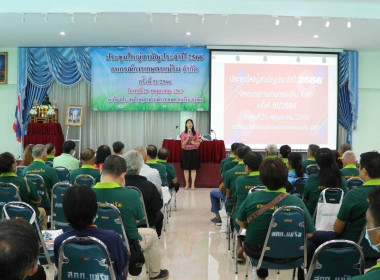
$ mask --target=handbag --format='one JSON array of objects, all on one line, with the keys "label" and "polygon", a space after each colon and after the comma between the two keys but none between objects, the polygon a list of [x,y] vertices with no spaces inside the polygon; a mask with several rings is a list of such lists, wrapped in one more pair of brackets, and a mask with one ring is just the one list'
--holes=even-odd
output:
[{"label": "handbag", "polygon": [[133,240],[129,242],[129,245],[131,253],[129,261],[128,271],[130,275],[135,276],[136,276],[140,275],[143,266],[145,262],[145,260],[141,247],[139,243],[139,240]]},{"label": "handbag", "polygon": [[253,213],[247,218],[247,223],[249,223],[256,218],[269,209],[275,205],[283,199],[289,194],[287,193],[282,193],[279,195],[271,201],[269,202],[261,208],[257,210]]},{"label": "handbag", "polygon": [[327,189],[326,189],[321,192],[319,200],[317,205],[315,226],[316,230],[325,231],[333,231],[333,226],[335,222],[342,203],[343,197],[343,192],[342,190],[341,195],[339,203],[328,203],[326,200],[326,193],[325,195]]}]

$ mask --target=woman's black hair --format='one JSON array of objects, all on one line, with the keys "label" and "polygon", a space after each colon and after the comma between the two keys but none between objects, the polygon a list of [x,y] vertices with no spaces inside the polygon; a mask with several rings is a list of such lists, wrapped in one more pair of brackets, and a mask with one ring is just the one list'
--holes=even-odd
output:
[{"label": "woman's black hair", "polygon": [[5,153],[0,154],[0,174],[2,173],[13,172],[12,167],[15,161],[14,155],[8,152],[3,152]]},{"label": "woman's black hair", "polygon": [[187,133],[188,131],[188,129],[186,125],[188,121],[191,121],[192,125],[193,123],[192,131],[192,135],[195,135],[196,133],[194,127],[194,123],[192,119],[187,119],[185,122],[185,127],[184,132]]},{"label": "woman's black hair", "polygon": [[292,152],[288,154],[288,161],[291,166],[292,169],[294,169],[297,176],[298,177],[303,177],[302,159],[302,157],[300,153],[296,152]]},{"label": "woman's black hair", "polygon": [[96,164],[104,163],[105,159],[109,156],[111,155],[111,150],[109,146],[105,145],[100,145],[102,146],[99,146],[96,152],[95,163]]},{"label": "woman's black hair", "polygon": [[327,187],[336,188],[342,188],[342,182],[341,173],[338,168],[336,164],[335,157],[332,151],[328,148],[320,148],[316,153],[315,158],[320,170],[317,176],[322,182],[323,186]]}]

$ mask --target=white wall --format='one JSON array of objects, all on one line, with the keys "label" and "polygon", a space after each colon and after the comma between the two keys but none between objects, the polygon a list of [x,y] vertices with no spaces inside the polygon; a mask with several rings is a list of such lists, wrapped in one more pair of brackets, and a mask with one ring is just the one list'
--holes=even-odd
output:
[{"label": "white wall", "polygon": [[359,52],[359,89],[358,126],[357,130],[353,132],[353,149],[358,156],[361,153],[373,150],[377,150],[380,151],[380,53],[376,52]]},{"label": "white wall", "polygon": [[0,48],[0,52],[8,52],[8,85],[0,85],[0,142],[0,153],[7,151],[12,153],[15,157],[19,157],[20,153],[20,148],[21,144],[16,141],[16,137],[13,129],[13,125],[15,118],[15,110],[17,102],[17,48]]}]

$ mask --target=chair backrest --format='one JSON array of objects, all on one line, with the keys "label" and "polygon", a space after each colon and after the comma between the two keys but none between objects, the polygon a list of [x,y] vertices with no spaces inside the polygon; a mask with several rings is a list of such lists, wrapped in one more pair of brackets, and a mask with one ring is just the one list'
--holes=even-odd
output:
[{"label": "chair backrest", "polygon": [[249,194],[257,191],[261,191],[267,188],[265,187],[267,186],[256,186],[252,188],[251,188],[248,193]]},{"label": "chair backrest", "polygon": [[97,215],[94,223],[98,228],[108,230],[112,230],[116,232],[121,238],[123,242],[127,248],[129,253],[129,245],[128,240],[123,223],[120,211],[117,207],[111,204],[98,202],[98,206]]},{"label": "chair backrest", "polygon": [[313,256],[307,276],[307,280],[316,279],[347,279],[354,276],[363,274],[364,266],[364,255],[359,245],[352,241],[348,240],[331,240],[320,245],[316,250]]},{"label": "chair backrest", "polygon": [[[139,193],[140,201],[142,204],[144,212],[145,217],[145,221],[148,228],[150,227],[149,225],[148,218],[144,202],[143,194],[142,193],[137,187],[131,186],[127,186],[127,188],[136,190]],[[140,222],[141,224],[141,221]]]},{"label": "chair backrest", "polygon": [[36,220],[36,214],[33,208],[29,204],[22,202],[10,202],[5,204],[2,210],[2,219],[23,219],[29,222],[34,227],[36,231],[36,235],[41,245],[40,255],[39,257],[41,264],[52,264],[52,262],[41,232],[37,221]]},{"label": "chair backrest", "polygon": [[53,167],[53,162],[51,161],[45,161],[45,164],[51,167]]},{"label": "chair backrest", "polygon": [[307,263],[306,227],[305,229],[306,221],[304,212],[300,207],[294,206],[283,206],[275,211],[272,215],[272,218],[269,226],[261,255],[257,267],[260,267],[264,258],[283,259],[287,260],[302,259],[305,267]]},{"label": "chair backrest", "polygon": [[70,171],[65,167],[63,166],[57,166],[55,168],[58,178],[60,182],[68,183],[72,182],[71,181]]},{"label": "chair backrest", "polygon": [[320,200],[324,198],[326,203],[337,204],[341,203],[344,193],[342,189],[338,188],[327,188],[323,190],[320,195]]},{"label": "chair backrest", "polygon": [[[13,184],[11,183],[7,183],[1,182],[0,185],[0,211],[1,213],[2,209],[6,203],[13,201],[21,201],[18,188]],[[1,217],[0,219],[1,221]]]},{"label": "chair backrest", "polygon": [[26,167],[27,166],[20,165],[16,167],[16,172],[17,176],[22,177],[22,173],[23,171]]},{"label": "chair backrest", "polygon": [[93,186],[96,184],[96,181],[94,177],[90,175],[86,174],[81,174],[77,176],[76,176],[74,180],[74,185],[85,185],[91,188]]},{"label": "chair backrest", "polygon": [[50,209],[51,205],[50,194],[46,187],[44,180],[42,176],[37,174],[27,174],[26,177],[31,180],[37,192],[40,196],[42,200],[41,203],[41,207],[43,207],[45,209]]},{"label": "chair backrest", "polygon": [[51,200],[51,225],[52,229],[61,229],[65,232],[72,229],[66,218],[64,214],[63,207],[63,201],[64,195],[68,188],[72,187],[72,185],[67,183],[66,183],[59,182],[54,185],[52,189]]},{"label": "chair backrest", "polygon": [[353,177],[347,180],[347,188],[348,190],[356,188],[362,186],[364,182],[358,177]]},{"label": "chair backrest", "polygon": [[64,240],[59,249],[58,272],[58,280],[73,279],[103,279],[114,280],[116,279],[111,259],[107,248],[103,242],[96,238],[92,237],[78,237],[72,236],[65,240]]},{"label": "chair backrest", "polygon": [[298,177],[294,182],[291,190],[291,194],[296,196],[300,198],[302,198],[304,189],[307,179],[307,177]]},{"label": "chair backrest", "polygon": [[310,175],[315,174],[317,174],[319,172],[319,168],[317,164],[311,164],[307,166],[305,170],[306,174],[310,176]]}]

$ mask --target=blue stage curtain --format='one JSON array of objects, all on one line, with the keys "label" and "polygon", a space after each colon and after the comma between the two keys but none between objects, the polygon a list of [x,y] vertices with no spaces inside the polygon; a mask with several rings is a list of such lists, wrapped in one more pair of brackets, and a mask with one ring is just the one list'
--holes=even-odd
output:
[{"label": "blue stage curtain", "polygon": [[338,119],[340,123],[347,131],[347,143],[352,144],[352,131],[357,128],[358,108],[358,51],[345,51],[339,54],[339,67],[338,80],[339,78],[338,99]]},{"label": "blue stage curtain", "polygon": [[16,107],[17,128],[16,133],[17,137],[25,135],[27,130],[27,125],[29,121],[29,112],[33,105],[35,99],[40,105],[49,91],[53,81],[62,85],[70,87],[78,84],[83,78],[86,82],[91,83],[91,48],[18,48],[18,97],[21,105]]}]

